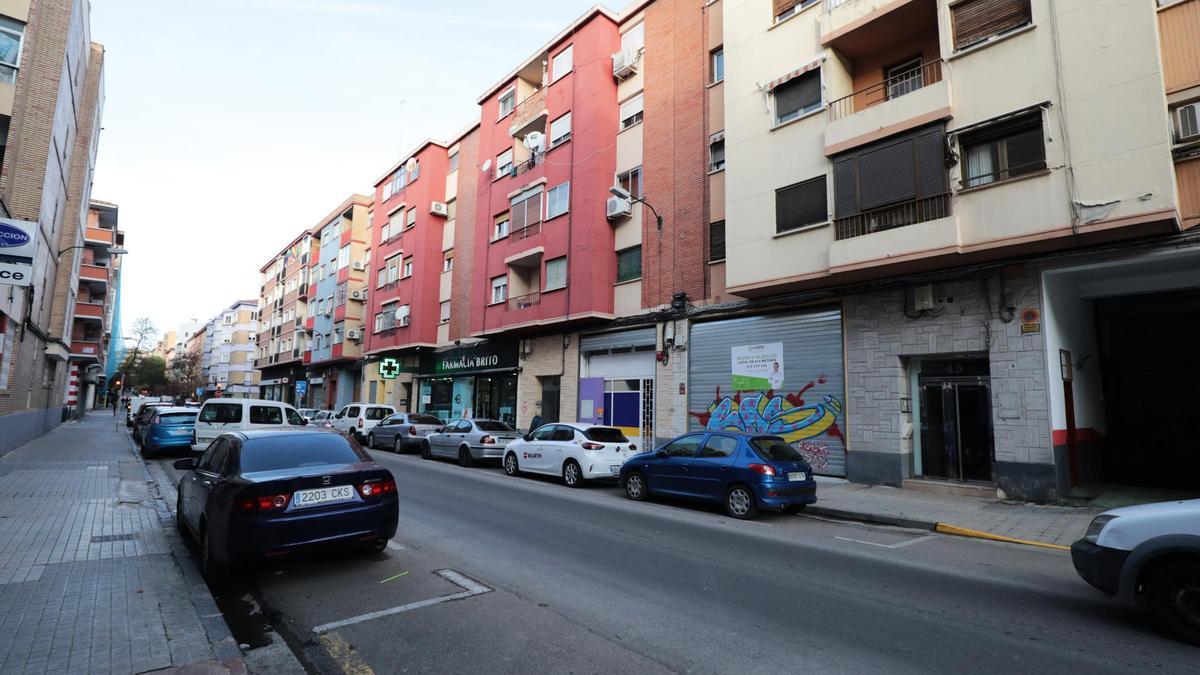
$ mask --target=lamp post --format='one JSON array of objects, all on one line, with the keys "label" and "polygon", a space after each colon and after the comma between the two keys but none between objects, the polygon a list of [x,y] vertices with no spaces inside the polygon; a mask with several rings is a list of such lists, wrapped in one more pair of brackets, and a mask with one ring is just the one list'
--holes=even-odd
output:
[{"label": "lamp post", "polygon": [[663,218],[659,215],[654,207],[647,201],[643,198],[639,197],[635,197],[628,191],[622,188],[618,185],[614,185],[608,189],[611,194],[620,199],[625,199],[634,202],[641,203],[648,207],[656,218],[657,229],[661,230],[663,226]]},{"label": "lamp post", "polygon": [[[106,247],[106,252],[111,255],[123,255],[128,254],[128,250],[122,247],[114,246]],[[57,252],[56,257],[60,257],[64,253],[71,250],[86,248],[86,245],[77,245],[73,246],[67,247]]]}]

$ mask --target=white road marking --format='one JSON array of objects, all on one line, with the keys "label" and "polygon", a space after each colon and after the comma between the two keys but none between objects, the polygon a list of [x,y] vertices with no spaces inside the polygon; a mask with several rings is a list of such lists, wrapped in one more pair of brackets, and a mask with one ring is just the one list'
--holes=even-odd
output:
[{"label": "white road marking", "polygon": [[900,542],[893,544],[885,544],[838,536],[833,537],[839,540],[890,549],[897,549],[909,546],[918,543],[932,539],[937,538],[937,535],[931,534],[914,539]]},{"label": "white road marking", "polygon": [[353,617],[316,626],[312,629],[314,633],[320,634],[346,626],[438,604],[467,598],[491,592],[494,590],[454,570],[444,569],[433,572],[465,590],[461,592],[406,604],[399,606],[367,613]]},{"label": "white road marking", "polygon": [[393,541],[387,541],[387,548],[396,551],[401,551],[406,550],[406,547]]}]

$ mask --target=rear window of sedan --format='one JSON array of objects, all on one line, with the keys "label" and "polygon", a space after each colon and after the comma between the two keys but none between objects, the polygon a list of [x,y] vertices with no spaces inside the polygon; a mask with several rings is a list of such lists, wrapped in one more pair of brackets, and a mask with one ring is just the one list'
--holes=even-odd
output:
[{"label": "rear window of sedan", "polygon": [[383,419],[393,414],[393,411],[387,408],[373,407],[367,407],[365,415],[365,419],[375,421]]},{"label": "rear window of sedan", "polygon": [[431,416],[410,414],[408,417],[408,424],[434,425],[442,426],[442,422],[437,418]]},{"label": "rear window of sedan", "polygon": [[194,413],[179,412],[181,413],[167,413],[159,415],[158,423],[167,425],[190,424],[195,423],[197,415]]},{"label": "rear window of sedan", "polygon": [[488,420],[483,420],[481,421],[476,421],[475,424],[480,431],[497,432],[511,432],[515,430],[506,424],[500,422]]},{"label": "rear window of sedan", "polygon": [[241,422],[242,418],[242,405],[239,403],[232,403],[224,404],[221,403],[217,404],[206,404],[199,414],[198,421],[209,423],[234,423]]},{"label": "rear window of sedan", "polygon": [[628,439],[619,429],[608,427],[592,427],[584,431],[584,435],[591,441],[602,443],[627,443]]},{"label": "rear window of sedan", "polygon": [[247,440],[242,447],[240,457],[240,468],[242,473],[281,470],[335,464],[347,464],[369,461],[368,457],[359,454],[347,439],[337,434],[321,432],[292,434]]},{"label": "rear window of sedan", "polygon": [[770,461],[781,461],[804,460],[803,456],[797,449],[778,438],[755,438],[750,440],[750,444],[759,458]]}]

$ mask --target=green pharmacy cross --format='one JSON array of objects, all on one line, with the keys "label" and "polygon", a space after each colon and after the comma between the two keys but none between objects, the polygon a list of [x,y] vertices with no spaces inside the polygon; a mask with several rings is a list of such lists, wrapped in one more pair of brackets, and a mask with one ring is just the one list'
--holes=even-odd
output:
[{"label": "green pharmacy cross", "polygon": [[383,379],[395,379],[400,372],[400,363],[394,358],[385,358],[380,362],[378,370]]}]

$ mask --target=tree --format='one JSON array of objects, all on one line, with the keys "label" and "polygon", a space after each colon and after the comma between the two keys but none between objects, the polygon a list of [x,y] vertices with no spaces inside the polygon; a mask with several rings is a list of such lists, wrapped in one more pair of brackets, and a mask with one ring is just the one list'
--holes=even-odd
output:
[{"label": "tree", "polygon": [[173,393],[188,396],[194,395],[195,389],[202,386],[200,362],[200,356],[198,352],[184,350],[175,354],[168,365],[167,376]]},{"label": "tree", "polygon": [[[131,339],[136,340],[133,350],[128,354],[123,362],[119,371],[119,377],[121,389],[132,389],[144,386],[137,382],[130,371],[136,367],[139,359],[154,341],[157,331],[152,320],[147,317],[141,317],[134,322]],[[165,383],[165,375],[162,382]]]},{"label": "tree", "polygon": [[148,389],[156,393],[161,391],[167,383],[166,368],[165,360],[159,356],[149,356],[136,363],[129,375],[138,388]]}]

